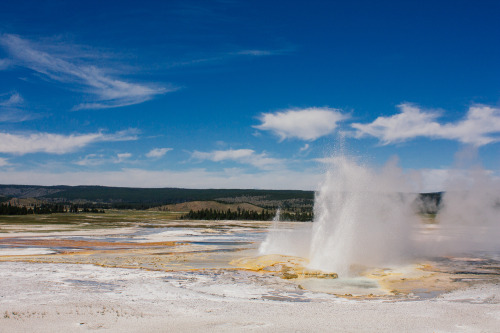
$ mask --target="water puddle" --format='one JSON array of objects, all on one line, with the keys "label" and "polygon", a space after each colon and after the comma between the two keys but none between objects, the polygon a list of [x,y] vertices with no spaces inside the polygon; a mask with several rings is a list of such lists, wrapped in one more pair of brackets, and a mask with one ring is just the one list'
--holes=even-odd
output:
[{"label": "water puddle", "polygon": [[382,288],[376,280],[363,277],[356,277],[354,278],[322,279],[314,279],[316,278],[305,279],[299,282],[301,288],[314,292],[319,292],[338,295],[341,296],[362,296],[369,295],[376,296],[389,295],[390,293]]},{"label": "water puddle", "polygon": [[118,286],[116,284],[110,283],[106,283],[90,280],[69,279],[66,279],[65,282],[79,286],[89,287],[89,288],[102,290],[107,291],[111,291],[115,290]]}]

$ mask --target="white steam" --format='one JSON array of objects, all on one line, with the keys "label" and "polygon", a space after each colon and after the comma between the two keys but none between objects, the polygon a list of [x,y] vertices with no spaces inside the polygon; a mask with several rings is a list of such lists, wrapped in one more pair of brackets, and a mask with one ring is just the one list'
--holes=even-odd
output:
[{"label": "white steam", "polygon": [[281,209],[278,209],[276,215],[273,220],[273,224],[266,237],[260,246],[259,251],[262,254],[282,254],[303,257],[308,257],[310,235],[311,231],[308,224],[304,224],[301,228],[293,228],[289,227],[285,224],[279,224]]},{"label": "white steam", "polygon": [[334,158],[331,170],[327,172],[325,181],[317,194],[315,202],[315,217],[309,255],[311,268],[333,271],[341,275],[349,275],[353,264],[366,266],[399,263],[410,255],[412,250],[408,243],[413,228],[419,221],[413,212],[412,204],[416,197],[410,185],[393,160],[380,170],[374,170],[363,166],[344,156]]},{"label": "white steam", "polygon": [[[359,267],[384,267],[430,256],[454,255],[482,251],[500,251],[500,181],[478,167],[466,172],[451,172],[447,181],[445,191],[439,203],[428,198],[418,198],[419,184],[415,181],[418,177],[404,174],[395,161],[391,161],[379,170],[357,163],[354,159],[341,155],[331,159],[332,164],[316,194],[314,209],[315,217],[313,223],[301,225],[299,229],[289,228],[280,228],[277,221],[260,248],[261,254],[280,254],[300,256],[308,259],[310,268],[339,273],[340,277],[356,274]],[[435,220],[424,220],[422,213],[438,210]]]},{"label": "white steam", "polygon": [[441,228],[441,240],[437,247],[440,252],[447,254],[455,254],[479,251],[495,251],[500,250],[500,181],[494,178],[484,170],[477,168],[466,173],[457,172],[452,173],[447,185],[447,191],[443,194],[442,206],[437,216],[437,220]]}]

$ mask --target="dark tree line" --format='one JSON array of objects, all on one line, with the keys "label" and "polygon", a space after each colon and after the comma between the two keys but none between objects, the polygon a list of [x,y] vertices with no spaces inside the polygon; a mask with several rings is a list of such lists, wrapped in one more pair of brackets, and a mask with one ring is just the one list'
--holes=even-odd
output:
[{"label": "dark tree line", "polygon": [[[181,219],[194,220],[243,220],[266,221],[270,221],[275,217],[275,213],[273,211],[265,210],[264,209],[260,212],[241,209],[235,211],[227,210],[202,209],[195,211],[191,210],[188,214],[181,216]],[[280,220],[287,221],[312,221],[312,211],[305,211],[301,212],[282,212]]]},{"label": "dark tree line", "polygon": [[309,222],[313,220],[313,214],[312,210],[308,210],[310,211],[293,212],[295,213],[286,212],[282,212],[280,215],[280,220],[285,221]]},{"label": "dark tree line", "polygon": [[77,213],[81,212],[86,213],[105,213],[105,211],[101,209],[102,210],[100,210],[95,207],[87,205],[83,205],[82,208],[75,204],[72,204],[69,209],[68,212],[73,213]]},{"label": "dark tree line", "polygon": [[145,210],[156,207],[160,206],[162,204],[155,204],[135,203],[113,203],[108,205],[108,207],[115,209],[120,209],[139,210]]},{"label": "dark tree line", "polygon": [[249,220],[266,221],[270,220],[274,217],[273,213],[263,209],[260,213],[255,211],[251,211],[243,209],[239,209],[235,211],[227,210],[202,209],[202,210],[195,211],[191,210],[188,214],[182,216],[181,219],[202,220]]},{"label": "dark tree line", "polygon": [[76,213],[80,212],[89,213],[104,213],[104,210],[99,210],[96,208],[90,208],[86,207],[81,209],[76,205],[72,205],[68,207],[64,205],[60,204],[45,204],[35,205],[32,207],[18,206],[14,206],[10,204],[0,204],[0,215],[17,215],[40,214],[67,213]]}]

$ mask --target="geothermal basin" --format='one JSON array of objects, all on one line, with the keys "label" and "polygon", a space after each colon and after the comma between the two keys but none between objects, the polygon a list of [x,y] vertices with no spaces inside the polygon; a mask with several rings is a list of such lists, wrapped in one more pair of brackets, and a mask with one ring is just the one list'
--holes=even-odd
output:
[{"label": "geothermal basin", "polygon": [[[337,277],[333,272],[323,271],[311,266],[309,258],[291,254],[267,253],[271,229],[288,239],[301,235],[306,238],[314,233],[314,223],[231,221],[179,221],[163,216],[161,212],[138,213],[130,212],[117,219],[88,215],[70,223],[53,223],[49,220],[24,222],[3,217],[0,226],[0,331],[84,331],[95,330],[129,332],[140,331],[191,331],[198,328],[213,331],[367,331],[496,331],[500,325],[500,258],[496,252],[477,252],[459,256],[429,256],[394,266],[357,265],[355,274]],[[438,224],[423,219],[414,232],[415,242],[428,242],[431,237],[441,237]],[[92,224],[97,218],[101,222]]]}]

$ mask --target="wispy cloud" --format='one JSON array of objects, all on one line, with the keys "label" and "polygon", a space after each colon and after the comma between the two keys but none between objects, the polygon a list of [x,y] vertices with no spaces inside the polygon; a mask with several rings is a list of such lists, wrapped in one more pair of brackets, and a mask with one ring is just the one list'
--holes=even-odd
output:
[{"label": "wispy cloud", "polygon": [[0,59],[0,70],[4,70],[8,68],[11,64],[10,60],[8,59]]},{"label": "wispy cloud", "polygon": [[25,104],[24,100],[20,94],[16,92],[10,94],[8,98],[3,97],[9,94],[0,95],[0,122],[21,122],[36,119],[41,117],[41,115],[33,113],[29,113],[24,110]]},{"label": "wispy cloud", "polygon": [[169,151],[173,150],[173,148],[157,148],[153,149],[146,154],[146,157],[151,158],[159,158],[163,156]]},{"label": "wispy cloud", "polygon": [[0,107],[16,107],[21,105],[24,103],[24,99],[22,98],[20,94],[16,93],[12,93],[8,99],[1,101],[0,102]]},{"label": "wispy cloud", "polygon": [[317,162],[322,164],[326,164],[330,165],[334,163],[336,160],[336,158],[334,157],[324,157],[320,158],[316,158],[312,159],[312,161]]},{"label": "wispy cloud", "polygon": [[114,159],[114,163],[121,163],[125,161],[126,161],[132,157],[132,154],[130,153],[118,153],[115,160]]},{"label": "wispy cloud", "polygon": [[466,115],[462,120],[452,123],[440,124],[438,120],[440,113],[435,111],[423,110],[419,107],[411,104],[406,103],[398,106],[400,113],[389,117],[379,117],[372,122],[367,124],[355,123],[351,125],[356,131],[354,136],[359,137],[372,136],[377,138],[384,144],[390,144],[404,141],[419,137],[425,137],[437,139],[444,139],[455,140],[464,143],[480,146],[495,142],[500,141],[500,108],[491,107],[483,105],[477,105],[469,108]]},{"label": "wispy cloud", "polygon": [[96,142],[113,141],[120,141],[137,140],[136,130],[127,130],[118,132],[111,134],[100,132],[84,134],[73,134],[67,135],[48,133],[16,134],[0,132],[0,153],[6,153],[16,155],[22,155],[40,152],[54,154],[61,154],[70,153]]},{"label": "wispy cloud", "polygon": [[204,57],[198,57],[171,63],[168,67],[177,67],[194,65],[209,64],[216,63],[233,60],[241,58],[258,57],[272,56],[281,55],[291,51],[287,50],[275,50],[253,49],[246,49],[244,50],[234,51],[215,53],[209,54]]},{"label": "wispy cloud", "polygon": [[4,158],[0,157],[0,167],[2,167],[10,165],[10,163],[9,163],[7,158]]},{"label": "wispy cloud", "polygon": [[255,56],[259,57],[260,56],[267,56],[280,54],[280,53],[284,51],[280,51],[262,50],[256,49],[251,49],[247,50],[242,50],[235,53],[238,55],[242,55]]},{"label": "wispy cloud", "polygon": [[73,162],[74,164],[82,166],[95,166],[104,164],[106,160],[103,155],[91,154],[89,154],[77,161]]},{"label": "wispy cloud", "polygon": [[96,166],[105,164],[109,163],[118,164],[125,162],[128,162],[132,155],[131,153],[119,153],[115,155],[117,156],[107,157],[102,154],[89,154],[82,158],[72,163],[77,165],[84,166]]},{"label": "wispy cloud", "polygon": [[258,154],[254,150],[250,149],[238,149],[236,150],[231,149],[227,150],[218,150],[210,152],[204,152],[196,151],[192,153],[191,157],[196,160],[208,160],[216,162],[233,161],[238,163],[251,165],[260,169],[269,170],[283,165],[283,160],[270,157],[265,153]]},{"label": "wispy cloud", "polygon": [[310,147],[310,145],[306,143],[304,146],[299,149],[299,153],[300,151],[301,153],[307,151]]},{"label": "wispy cloud", "polygon": [[0,183],[5,183],[45,185],[61,184],[70,185],[89,185],[147,187],[171,187],[194,188],[231,188],[274,189],[291,189],[314,190],[324,176],[320,172],[304,170],[300,172],[289,170],[274,170],[251,173],[236,169],[216,171],[209,171],[201,169],[173,170],[164,170],[156,171],[140,169],[124,169],[116,171],[82,171],[56,172],[45,170],[15,171],[0,171]]},{"label": "wispy cloud", "polygon": [[340,110],[326,107],[320,108],[313,107],[302,109],[293,109],[272,113],[263,113],[260,117],[262,124],[253,127],[262,130],[270,131],[279,136],[281,141],[286,139],[295,138],[303,140],[312,141],[334,132],[339,122],[348,118],[348,116],[340,112]]},{"label": "wispy cloud", "polygon": [[11,34],[2,34],[0,38],[0,45],[6,49],[11,57],[11,61],[16,65],[28,68],[53,81],[64,84],[66,88],[73,90],[80,90],[94,97],[92,101],[75,106],[75,110],[84,109],[113,108],[141,103],[151,99],[156,96],[176,89],[147,84],[128,82],[110,75],[105,68],[100,68],[81,61],[79,54],[71,53],[70,48],[65,48],[65,54],[52,54],[50,46],[39,44]]}]

